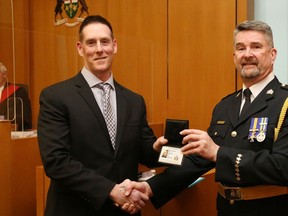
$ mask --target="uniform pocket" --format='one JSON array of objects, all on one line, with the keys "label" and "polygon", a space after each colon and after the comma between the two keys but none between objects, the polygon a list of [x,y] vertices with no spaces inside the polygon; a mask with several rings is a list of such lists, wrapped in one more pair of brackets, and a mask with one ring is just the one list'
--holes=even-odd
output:
[{"label": "uniform pocket", "polygon": [[209,130],[209,135],[212,137],[225,137],[225,136],[227,133],[229,126],[224,124],[212,124]]}]

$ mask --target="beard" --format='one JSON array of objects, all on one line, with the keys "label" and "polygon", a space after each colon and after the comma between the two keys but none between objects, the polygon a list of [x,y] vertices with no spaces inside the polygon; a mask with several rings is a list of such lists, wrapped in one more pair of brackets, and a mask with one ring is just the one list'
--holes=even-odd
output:
[{"label": "beard", "polygon": [[252,58],[245,58],[241,61],[240,76],[243,78],[249,79],[250,78],[254,78],[260,75],[261,73],[261,71],[258,66],[258,61],[256,59]]},{"label": "beard", "polygon": [[248,69],[242,68],[240,72],[240,76],[243,78],[253,78],[258,77],[261,73],[259,69],[260,68]]}]

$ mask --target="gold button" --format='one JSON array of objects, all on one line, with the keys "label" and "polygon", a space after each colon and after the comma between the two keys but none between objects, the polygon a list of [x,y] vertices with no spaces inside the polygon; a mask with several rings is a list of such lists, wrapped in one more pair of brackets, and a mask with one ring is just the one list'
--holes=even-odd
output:
[{"label": "gold button", "polygon": [[231,134],[232,137],[236,137],[237,136],[237,132],[236,131],[232,131]]}]

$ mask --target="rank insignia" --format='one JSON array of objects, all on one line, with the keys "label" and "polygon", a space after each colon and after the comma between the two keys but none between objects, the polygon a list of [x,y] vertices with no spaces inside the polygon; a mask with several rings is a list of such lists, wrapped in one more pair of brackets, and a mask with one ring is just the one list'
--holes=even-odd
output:
[{"label": "rank insignia", "polygon": [[267,91],[266,94],[272,95],[274,93],[273,89],[271,89]]},{"label": "rank insignia", "polygon": [[266,133],[268,124],[268,117],[261,117],[257,118],[252,118],[250,126],[248,140],[249,138],[250,142],[254,142],[254,138],[255,139],[259,142],[263,142],[264,141],[266,137]]}]

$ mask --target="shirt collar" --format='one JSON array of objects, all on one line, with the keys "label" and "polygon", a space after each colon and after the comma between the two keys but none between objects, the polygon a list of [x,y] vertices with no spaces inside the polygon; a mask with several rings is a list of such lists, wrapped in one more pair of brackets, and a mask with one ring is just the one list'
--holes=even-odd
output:
[{"label": "shirt collar", "polygon": [[[87,82],[90,87],[91,88],[95,86],[100,83],[103,83],[103,81],[102,81],[96,76],[85,67],[83,67],[81,71],[82,74],[84,78]],[[113,77],[113,73],[111,71],[111,76],[109,78],[105,83],[109,83],[112,87],[113,91],[115,89]]]},{"label": "shirt collar", "polygon": [[[250,89],[252,93],[252,97],[255,98],[258,96],[261,91],[265,88],[267,84],[273,80],[275,76],[274,76],[273,72],[271,73],[265,78],[259,82],[249,87],[249,89]],[[247,87],[243,84],[242,93]],[[244,97],[243,95],[245,94],[242,94],[242,98]]]}]

